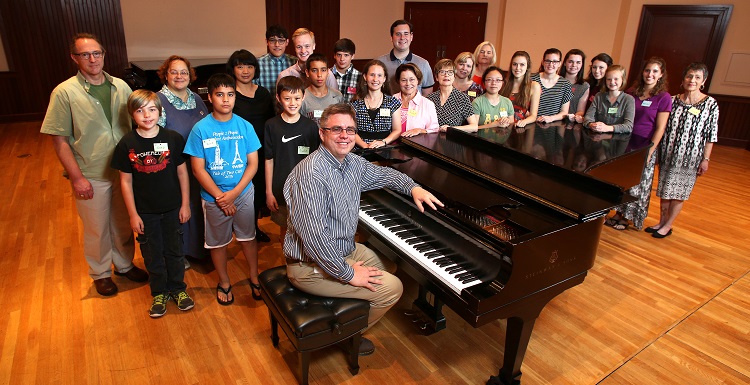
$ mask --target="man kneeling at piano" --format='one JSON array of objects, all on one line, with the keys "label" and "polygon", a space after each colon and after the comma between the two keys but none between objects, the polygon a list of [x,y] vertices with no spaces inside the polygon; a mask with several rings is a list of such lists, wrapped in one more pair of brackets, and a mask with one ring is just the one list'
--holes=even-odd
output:
[{"label": "man kneeling at piano", "polygon": [[[393,275],[397,266],[386,258],[380,257],[364,245],[355,243],[361,192],[386,187],[411,196],[420,211],[424,211],[423,204],[435,210],[435,205],[444,206],[439,200],[404,174],[391,168],[377,166],[350,152],[354,148],[356,132],[355,112],[349,104],[334,104],[325,109],[320,120],[321,147],[302,160],[291,172],[284,185],[284,195],[289,209],[288,226],[284,242],[288,276],[292,284],[301,290],[318,296],[362,299],[370,302],[368,330],[401,298],[403,290],[402,282]],[[359,350],[360,355],[371,355],[376,349],[370,340],[363,338]]]}]

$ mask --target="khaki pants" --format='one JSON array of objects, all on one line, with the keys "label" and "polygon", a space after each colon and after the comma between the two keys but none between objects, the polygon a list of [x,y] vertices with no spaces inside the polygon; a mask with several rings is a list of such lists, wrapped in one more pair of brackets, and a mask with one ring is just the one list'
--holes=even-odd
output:
[{"label": "khaki pants", "polygon": [[84,255],[89,266],[89,274],[94,280],[111,276],[111,265],[113,264],[118,272],[124,273],[133,268],[134,246],[133,232],[130,227],[129,217],[123,201],[119,180],[112,181],[90,180],[94,193],[93,199],[85,200],[76,198],[77,211],[82,221],[84,233],[83,240]]},{"label": "khaki pants", "polygon": [[366,300],[370,302],[370,308],[368,320],[368,329],[383,317],[387,311],[397,303],[403,292],[402,282],[392,274],[396,269],[396,265],[386,258],[380,258],[371,250],[358,242],[354,251],[346,257],[346,262],[351,265],[359,261],[363,261],[365,266],[374,266],[383,271],[383,275],[378,278],[382,281],[382,285],[373,285],[378,289],[374,292],[366,288],[349,285],[331,277],[313,263],[300,262],[287,264],[287,274],[292,284],[299,289],[308,293],[325,297],[353,298]]}]

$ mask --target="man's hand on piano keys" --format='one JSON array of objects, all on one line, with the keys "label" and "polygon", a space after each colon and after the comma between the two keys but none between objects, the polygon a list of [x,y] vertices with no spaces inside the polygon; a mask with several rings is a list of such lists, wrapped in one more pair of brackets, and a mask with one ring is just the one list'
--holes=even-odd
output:
[{"label": "man's hand on piano keys", "polygon": [[437,210],[436,204],[440,206],[440,207],[444,207],[444,204],[428,191],[418,186],[411,189],[411,194],[416,205],[420,212],[424,212],[423,203],[427,205],[434,210]]},{"label": "man's hand on piano keys", "polygon": [[382,284],[382,281],[374,277],[382,276],[382,272],[377,267],[367,266],[363,266],[364,261],[359,261],[352,265],[354,271],[354,276],[348,283],[353,286],[366,288],[374,292],[376,289],[372,284]]}]

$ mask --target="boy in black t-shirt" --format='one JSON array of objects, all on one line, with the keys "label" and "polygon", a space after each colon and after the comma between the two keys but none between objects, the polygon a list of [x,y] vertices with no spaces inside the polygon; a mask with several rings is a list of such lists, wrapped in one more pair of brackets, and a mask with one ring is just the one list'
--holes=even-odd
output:
[{"label": "boy in black t-shirt", "polygon": [[185,311],[193,308],[194,303],[186,291],[181,245],[181,224],[190,219],[188,172],[182,156],[184,145],[183,137],[177,132],[159,127],[157,123],[162,109],[161,102],[155,93],[145,90],[136,90],[128,99],[127,108],[138,128],[124,135],[115,149],[111,166],[119,171],[124,201],[130,217],[131,228],[136,232],[144,262],[149,273],[149,280],[153,302],[148,314],[154,319],[166,314],[167,300],[174,298],[179,309]]},{"label": "boy in black t-shirt", "polygon": [[276,91],[276,98],[282,109],[282,113],[266,122],[264,142],[265,151],[266,203],[271,212],[271,220],[281,227],[281,243],[282,251],[287,225],[288,211],[283,195],[283,186],[292,169],[305,157],[318,148],[320,141],[317,124],[312,120],[301,115],[300,111],[305,93],[304,81],[291,75],[280,79],[277,84]]}]

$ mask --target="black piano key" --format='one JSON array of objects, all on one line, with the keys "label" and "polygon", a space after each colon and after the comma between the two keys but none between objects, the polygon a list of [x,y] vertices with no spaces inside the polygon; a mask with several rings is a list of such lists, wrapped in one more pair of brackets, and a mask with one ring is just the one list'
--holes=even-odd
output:
[{"label": "black piano key", "polygon": [[425,244],[418,245],[414,247],[417,251],[424,252],[432,250],[435,248],[428,242],[423,243]]},{"label": "black piano key", "polygon": [[446,272],[453,274],[458,272],[465,271],[465,268],[462,266],[457,264],[457,265],[452,266],[445,269]]},{"label": "black piano key", "polygon": [[387,214],[382,214],[372,215],[372,218],[376,221],[381,222],[385,220],[394,219],[400,219],[401,217],[397,215],[393,214],[389,214],[385,213]]},{"label": "black piano key", "polygon": [[402,219],[389,219],[384,221],[380,222],[384,227],[389,228],[394,227],[400,225],[408,224],[408,222]]},{"label": "black piano key", "polygon": [[434,263],[440,266],[441,266],[446,263],[453,264],[454,262],[448,258],[444,257],[440,257],[433,260]]},{"label": "black piano key", "polygon": [[464,283],[477,279],[477,278],[474,274],[470,272],[465,272],[467,273],[460,274],[456,276],[456,279]]},{"label": "black piano key", "polygon": [[397,226],[392,229],[391,230],[395,233],[393,234],[397,234],[404,231],[410,231],[418,229],[418,227],[412,224],[408,224],[408,225]]}]

